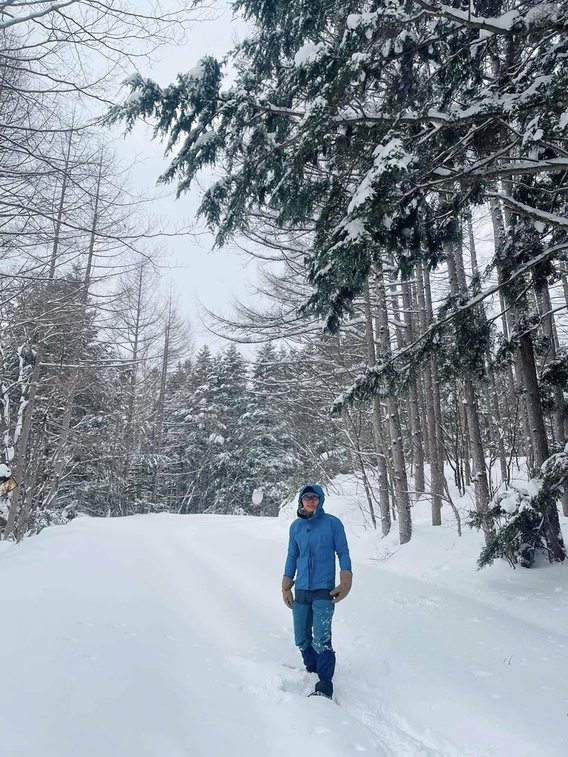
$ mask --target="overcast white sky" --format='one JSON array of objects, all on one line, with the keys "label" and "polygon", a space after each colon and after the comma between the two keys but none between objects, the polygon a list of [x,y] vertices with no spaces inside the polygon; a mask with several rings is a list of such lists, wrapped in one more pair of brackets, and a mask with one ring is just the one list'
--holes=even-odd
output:
[{"label": "overcast white sky", "polygon": [[[251,283],[255,278],[255,264],[236,249],[211,250],[213,241],[211,235],[205,234],[196,241],[190,237],[171,238],[163,243],[167,250],[166,264],[172,267],[171,273],[164,271],[165,282],[170,276],[180,309],[190,320],[197,348],[206,342],[217,347],[220,343],[203,328],[200,322],[200,302],[209,309],[226,314],[230,313],[231,303],[235,297],[243,300],[251,297]],[[187,43],[182,46],[172,46],[156,51],[153,64],[142,64],[138,67],[142,75],[151,77],[163,86],[173,81],[177,74],[192,68],[201,57],[209,53],[221,58],[245,32],[245,24],[233,18],[227,3],[219,2],[217,6],[216,18],[196,22],[187,34]],[[135,187],[150,192],[156,192],[156,181],[167,165],[162,144],[151,139],[151,130],[141,125],[116,146],[127,161],[135,159],[134,175]],[[196,222],[194,215],[199,203],[199,192],[197,188],[175,200],[175,186],[157,188],[160,194],[169,194],[166,198],[153,203],[152,214],[161,217],[167,225],[173,228]]]}]

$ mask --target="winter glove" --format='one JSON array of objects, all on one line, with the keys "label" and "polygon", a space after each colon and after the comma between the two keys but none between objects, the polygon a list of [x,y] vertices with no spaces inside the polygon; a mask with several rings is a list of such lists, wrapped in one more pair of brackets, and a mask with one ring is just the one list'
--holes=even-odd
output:
[{"label": "winter glove", "polygon": [[340,582],[330,593],[333,599],[332,600],[334,604],[340,601],[346,597],[351,589],[352,585],[352,572],[344,570],[345,571],[340,571]]},{"label": "winter glove", "polygon": [[294,580],[287,576],[283,576],[282,583],[282,588],[283,600],[287,607],[291,609],[293,605],[294,598],[291,590],[294,584]]}]

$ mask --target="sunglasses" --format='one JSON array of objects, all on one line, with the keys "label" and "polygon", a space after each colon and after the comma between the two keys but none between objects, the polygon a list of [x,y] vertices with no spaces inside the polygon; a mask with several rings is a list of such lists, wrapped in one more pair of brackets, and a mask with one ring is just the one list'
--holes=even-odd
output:
[{"label": "sunglasses", "polygon": [[308,494],[302,496],[302,501],[319,501],[319,496],[310,494]]}]

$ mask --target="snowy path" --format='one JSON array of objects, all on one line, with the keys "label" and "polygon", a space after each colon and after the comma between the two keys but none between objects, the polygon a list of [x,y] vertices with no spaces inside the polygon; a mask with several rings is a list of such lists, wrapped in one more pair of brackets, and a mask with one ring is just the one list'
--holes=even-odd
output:
[{"label": "snowy path", "polygon": [[[51,529],[17,547],[2,545],[0,598],[3,606],[0,693],[0,754],[4,757],[263,757],[344,757],[361,753],[382,757],[536,756],[559,757],[568,753],[563,733],[568,705],[565,693],[567,639],[564,607],[555,633],[541,621],[527,622],[493,600],[460,594],[451,585],[412,578],[366,560],[355,561],[356,585],[349,599],[338,606],[334,626],[338,663],[336,678],[337,703],[306,697],[315,679],[299,669],[299,658],[293,646],[290,614],[281,601],[279,588],[287,527],[275,519],[160,515],[111,520],[78,519],[64,528]],[[534,713],[534,697],[538,697],[538,728],[533,728],[528,713]],[[526,693],[526,712],[518,711]]]}]

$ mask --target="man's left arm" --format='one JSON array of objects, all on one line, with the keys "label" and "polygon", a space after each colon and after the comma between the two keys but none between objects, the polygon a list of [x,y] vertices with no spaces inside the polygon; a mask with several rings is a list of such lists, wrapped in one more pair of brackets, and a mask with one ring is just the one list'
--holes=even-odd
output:
[{"label": "man's left arm", "polygon": [[347,596],[352,586],[352,567],[345,530],[341,521],[337,520],[334,524],[334,548],[339,560],[340,568],[340,579],[339,583],[330,593],[335,604]]}]

